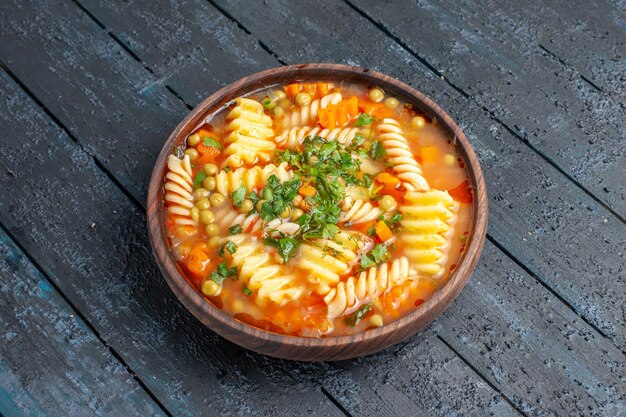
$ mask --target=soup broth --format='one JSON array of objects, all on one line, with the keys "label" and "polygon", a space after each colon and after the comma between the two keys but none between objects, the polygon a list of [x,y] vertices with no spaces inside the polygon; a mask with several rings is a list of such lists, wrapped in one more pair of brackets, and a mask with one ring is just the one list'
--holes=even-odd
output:
[{"label": "soup broth", "polygon": [[168,157],[163,210],[170,246],[186,279],[209,302],[247,324],[278,333],[310,337],[323,337],[352,334],[380,327],[416,309],[446,283],[463,253],[470,223],[472,192],[464,165],[450,137],[434,121],[375,86],[309,82],[272,86],[237,99],[210,116]]}]

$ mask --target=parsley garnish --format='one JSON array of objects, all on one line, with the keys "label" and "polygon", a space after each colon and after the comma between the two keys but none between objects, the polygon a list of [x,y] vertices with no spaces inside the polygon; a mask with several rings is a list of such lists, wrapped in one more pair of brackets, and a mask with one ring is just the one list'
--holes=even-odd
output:
[{"label": "parsley garnish", "polygon": [[218,252],[219,257],[220,256],[224,256],[225,252],[225,250],[229,252],[230,254],[234,254],[237,250],[237,246],[234,242],[230,241],[226,241],[220,248]]},{"label": "parsley garnish", "polygon": [[363,135],[360,133],[356,133],[353,141],[354,145],[358,146],[362,145],[365,139]]},{"label": "parsley garnish", "polygon": [[357,118],[356,123],[355,121],[355,126],[358,127],[369,125],[373,124],[373,117],[365,113],[360,113]]},{"label": "parsley garnish", "polygon": [[238,224],[230,227],[229,228],[229,233],[230,235],[234,235],[242,233],[243,229],[242,229],[241,225]]},{"label": "parsley garnish", "polygon": [[249,296],[254,292],[251,289],[250,290],[246,284],[243,284],[242,291],[245,296]]},{"label": "parsley garnish", "polygon": [[360,322],[363,317],[369,313],[371,309],[371,307],[369,304],[365,304],[362,306],[356,311],[349,316],[344,319],[345,323],[350,326],[353,327]]},{"label": "parsley garnish", "polygon": [[378,141],[374,141],[370,149],[370,156],[375,160],[379,160],[383,158],[385,156],[386,152],[381,142]]},{"label": "parsley garnish", "polygon": [[376,244],[373,248],[368,254],[363,254],[361,258],[360,265],[362,269],[367,269],[375,266],[385,261],[390,255],[388,251],[387,246],[383,244]]},{"label": "parsley garnish", "polygon": [[245,185],[241,185],[238,189],[233,192],[230,196],[233,201],[233,203],[236,207],[240,207],[244,201],[245,199],[247,189]]},{"label": "parsley garnish", "polygon": [[232,171],[231,170],[230,166],[227,166],[223,168],[223,171],[228,173],[228,172]]},{"label": "parsley garnish", "polygon": [[196,188],[199,188],[202,184],[205,179],[206,179],[206,175],[204,171],[203,170],[199,170],[196,174],[194,180],[193,186]]},{"label": "parsley garnish", "polygon": [[396,211],[392,216],[389,221],[392,225],[398,223],[402,218],[402,216],[399,211]]},{"label": "parsley garnish", "polygon": [[210,275],[210,279],[214,281],[215,283],[220,284],[225,280],[230,277],[237,276],[238,270],[236,265],[229,269],[225,262],[222,262],[217,265],[217,270],[212,272]]},{"label": "parsley garnish", "polygon": [[214,138],[210,137],[203,137],[202,140],[204,146],[217,148],[218,149],[222,149],[222,145]]},{"label": "parsley garnish", "polygon": [[260,216],[265,221],[270,221],[278,217],[291,205],[291,201],[295,198],[302,183],[299,176],[295,176],[292,180],[287,181],[281,184],[275,175],[271,175],[268,179],[263,191],[264,198],[267,197],[271,197],[271,199],[265,201],[261,207]]},{"label": "parsley garnish", "polygon": [[299,246],[301,242],[297,239],[292,237],[286,237],[275,239],[270,237],[266,237],[264,241],[268,245],[276,248],[285,263],[292,257],[294,256],[296,250]]}]

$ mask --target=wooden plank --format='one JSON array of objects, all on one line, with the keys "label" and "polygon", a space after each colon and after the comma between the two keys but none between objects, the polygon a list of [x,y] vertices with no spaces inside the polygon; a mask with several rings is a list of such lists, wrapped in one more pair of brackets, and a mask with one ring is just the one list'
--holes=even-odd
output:
[{"label": "wooden plank", "polygon": [[[19,235],[20,239],[44,265],[63,278],[64,291],[88,312],[94,312],[96,322],[106,328],[101,332],[112,339],[108,342],[116,345],[138,375],[147,379],[147,383],[174,414],[196,412],[203,402],[217,408],[216,414],[227,411],[224,403],[236,410],[251,410],[269,414],[290,415],[315,410],[320,414],[332,414],[323,398],[316,400],[310,392],[309,378],[327,381],[334,386],[343,386],[343,380],[325,375],[324,367],[314,368],[312,374],[306,374],[302,365],[272,359],[246,352],[223,341],[204,329],[197,329],[197,322],[183,312],[160,280],[155,281],[156,272],[144,238],[143,220],[127,202],[119,201],[119,192],[104,184],[96,187],[79,187],[81,205],[75,210],[91,213],[87,224],[72,224],[71,217],[81,218],[74,210],[56,219],[68,228],[62,251],[47,247],[43,242],[59,239],[59,234],[35,230],[35,235]],[[516,415],[511,407],[465,365],[439,340],[434,338],[432,363],[417,366],[422,376],[432,372],[431,380],[442,386],[453,386],[456,381],[473,381],[479,386],[461,400],[448,395],[442,401],[444,407],[475,410],[478,403],[506,415]],[[97,281],[106,283],[113,296],[93,283],[86,288],[81,285],[72,266],[82,264],[87,256],[95,269]],[[409,392],[415,401],[425,403],[431,394],[415,386]],[[30,213],[30,217],[4,219],[12,228],[19,229],[22,222],[30,223],[36,214]],[[89,242],[97,242],[97,254],[88,253],[94,243],[74,243],[70,237],[85,234]],[[102,175],[89,171],[93,168],[90,164],[79,176],[100,179]],[[141,339],[126,347],[132,330],[142,335]],[[21,205],[33,202],[20,200],[10,202],[20,207],[19,212],[27,211]],[[218,381],[203,381],[207,374],[218,374]],[[110,205],[103,207],[93,200],[104,200],[106,194]],[[376,397],[368,403],[379,407],[383,400]],[[123,315],[110,318],[110,311],[123,310]],[[290,399],[294,390],[302,393],[303,398]],[[441,372],[429,369],[434,364],[446,369]],[[133,264],[126,266],[123,259],[133,259]],[[177,333],[167,332],[169,328],[183,329]],[[54,187],[49,187],[52,194],[61,193]],[[230,394],[220,392],[221,387],[231,390]],[[253,392],[263,386],[262,396]],[[455,364],[446,368],[444,364],[453,360]],[[270,381],[265,380],[265,369],[270,376]],[[181,340],[180,334],[187,332],[186,339]],[[97,224],[94,229],[89,228],[90,222]],[[192,385],[199,378],[204,383]],[[150,342],[149,338],[156,339],[156,346]],[[418,408],[409,404],[409,410]],[[36,184],[38,177],[30,179]],[[131,298],[125,291],[134,293]],[[12,182],[11,187],[20,187]]]},{"label": "wooden plank", "polygon": [[[535,413],[546,410],[562,415],[582,404],[597,412],[617,409],[612,407],[620,402],[619,370],[612,374],[611,361],[624,360],[618,349],[592,329],[528,274],[519,270],[504,254],[489,244],[486,249],[487,265],[494,263],[501,268],[482,266],[476,275],[482,278],[479,283],[481,291],[477,296],[463,297],[435,326],[438,332],[486,375],[492,383],[508,395],[525,411]],[[388,363],[389,367],[376,366],[367,359],[342,364],[332,373],[341,372],[341,385],[335,386],[333,381],[324,381],[324,387],[352,414],[366,413],[384,414],[406,406],[407,401],[418,406],[417,412],[432,412],[433,398],[410,400],[415,394],[404,394],[405,387],[412,386],[420,370],[411,368],[412,364],[424,359],[433,349],[424,345],[424,339],[431,340],[430,332],[424,332],[402,348],[412,360],[388,360],[390,351],[377,355],[373,361]],[[494,309],[491,305],[493,297],[502,298],[500,309],[485,317],[489,324],[471,327],[471,333],[460,326],[471,312]],[[531,301],[514,298],[507,288],[499,288],[503,276],[514,276],[522,283],[511,287],[520,295],[525,288],[531,288]],[[588,341],[565,342],[558,336],[560,327],[573,328],[589,337]],[[540,345],[542,349],[533,349],[538,340],[527,337],[536,321],[542,324]],[[520,334],[507,330],[511,319],[502,311],[517,315],[516,320],[525,333]],[[117,26],[115,16],[107,16],[103,23],[116,34],[126,24]],[[524,311],[531,305],[541,304],[546,297],[551,303],[538,314]],[[509,344],[497,352],[506,351],[502,359],[495,353],[484,349],[485,345],[498,346],[503,344],[502,340]],[[105,19],[99,12],[101,5],[89,1],[85,5],[99,19]],[[482,145],[481,152],[491,161],[499,149]],[[134,45],[158,42],[150,37],[139,36],[131,38]],[[564,351],[573,351],[565,356],[566,371],[545,365],[563,360]],[[519,145],[505,154],[513,156],[524,152],[524,148]],[[542,164],[540,158],[534,158],[531,165],[538,173]],[[159,71],[159,61],[149,58],[145,63]],[[524,162],[520,161],[506,178],[512,178]],[[540,375],[522,373],[529,368],[542,371]],[[569,198],[578,199],[575,189],[569,186]],[[516,347],[533,355],[516,356]],[[205,7],[201,3],[192,13],[204,13]],[[452,396],[444,391],[432,395],[438,398]],[[378,394],[385,403],[370,402],[376,398],[371,392]],[[574,395],[582,398],[581,402],[566,402]],[[580,381],[594,385],[599,394],[585,384],[581,389]],[[278,49],[280,57],[288,61],[292,58]],[[123,10],[126,16],[134,13],[131,7]],[[561,177],[552,169],[550,179]],[[563,378],[562,373],[572,370],[570,377]],[[434,381],[427,381],[428,386],[441,386]],[[572,357],[584,364],[576,367]],[[605,360],[604,350],[610,353],[610,359]],[[471,348],[463,348],[468,341],[472,342]],[[501,135],[490,134],[498,142]],[[371,381],[371,388],[360,381]],[[482,286],[484,281],[490,285],[486,290]],[[310,10],[299,14],[311,16]],[[138,23],[134,21],[129,24],[136,28]],[[263,38],[271,48],[275,45]],[[509,142],[505,142],[501,147],[505,150]],[[568,220],[573,223],[577,220],[573,216]],[[554,316],[567,318],[555,321]],[[382,385],[373,381],[388,381]],[[554,344],[553,351],[545,348]],[[603,366],[594,367],[595,361]],[[520,372],[524,377],[515,379]],[[561,179],[558,184],[568,184]],[[472,280],[470,288],[476,287]],[[524,384],[515,384],[520,379]],[[258,16],[259,9],[252,14]],[[542,375],[547,375],[543,382]]]},{"label": "wooden plank", "polygon": [[[0,131],[13,133],[10,137],[4,135],[0,164],[3,168],[0,184],[0,221],[20,243],[62,292],[91,324],[101,337],[126,363],[172,414],[177,416],[242,414],[339,416],[340,412],[310,379],[294,377],[287,369],[276,369],[269,359],[260,367],[254,355],[222,339],[202,325],[179,304],[161,277],[150,252],[145,225],[145,216],[111,180],[95,164],[92,158],[59,130],[7,75],[1,73],[0,92],[5,99],[0,102]],[[259,387],[263,387],[263,395],[258,394]]]},{"label": "wooden plank", "polygon": [[570,310],[564,309],[560,300],[499,251],[491,242],[487,242],[481,260],[471,281],[452,307],[434,323],[433,328],[462,356],[527,415],[620,415],[626,408],[626,368],[615,365],[626,362],[626,355],[595,331]]},{"label": "wooden plank", "polygon": [[[332,2],[298,3],[277,0],[270,5],[246,4],[241,0],[220,0],[219,4],[237,19],[286,62],[303,62],[310,55],[323,62],[340,62],[370,67],[376,56],[374,68],[408,82],[426,93],[445,108],[460,125],[475,146],[484,171],[490,197],[490,234],[504,250],[520,262],[587,320],[613,340],[618,347],[626,344],[626,324],[623,319],[622,301],[626,296],[626,277],[621,273],[626,255],[622,249],[626,244],[624,225],[596,202],[565,178],[553,167],[489,118],[482,110],[427,70],[412,56],[346,5]],[[586,248],[581,255],[580,248]]]},{"label": "wooden plank", "polygon": [[[28,84],[29,89],[45,99],[47,108],[57,117],[75,138],[81,138],[81,145],[103,165],[140,201],[145,200],[146,189],[153,162],[165,139],[187,112],[185,106],[167,90],[158,78],[148,72],[72,3],[49,1],[37,2],[7,1],[0,3],[0,14],[11,17],[2,19],[3,29],[0,33],[0,56],[3,63]],[[33,68],[33,62],[46,65],[46,68]],[[23,51],[37,51],[36,58]]]},{"label": "wooden plank", "polygon": [[8,416],[45,415],[72,415],[91,416],[102,415],[147,416],[165,415],[159,407],[139,385],[125,367],[95,335],[42,274],[34,266],[0,228],[0,273],[2,277],[0,307],[0,325],[2,342],[0,346],[0,412]]},{"label": "wooden plank", "polygon": [[[381,26],[461,89],[478,105],[486,108],[548,158],[624,218],[626,214],[626,183],[622,180],[626,174],[626,150],[622,144],[626,139],[622,126],[626,116],[626,109],[618,105],[625,87],[604,92],[598,91],[541,48],[544,28],[554,28],[551,33],[571,21],[562,13],[557,19],[551,7],[532,6],[526,2],[496,2],[463,4],[456,1],[426,2],[419,7],[409,0],[396,1],[391,5],[369,0],[355,0],[355,5]],[[621,71],[612,70],[613,84],[623,83],[623,75],[626,71],[626,59],[614,64],[621,67]],[[618,48],[606,40],[606,50]],[[540,16],[536,16],[528,10],[541,10]],[[620,42],[612,36],[612,41],[623,43],[624,30]],[[578,8],[567,6],[558,10]],[[482,13],[486,8],[492,13]]]}]

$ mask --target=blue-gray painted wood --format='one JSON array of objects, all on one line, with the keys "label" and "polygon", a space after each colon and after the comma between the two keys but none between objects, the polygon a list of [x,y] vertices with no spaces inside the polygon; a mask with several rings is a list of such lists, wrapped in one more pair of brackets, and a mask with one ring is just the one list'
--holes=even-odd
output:
[{"label": "blue-gray painted wood", "polygon": [[71,307],[17,247],[4,231],[0,229],[0,351],[0,412],[8,417],[35,416],[166,416],[159,407],[140,386],[126,368],[94,334]]},{"label": "blue-gray painted wood", "polygon": [[149,249],[144,215],[95,163],[88,154],[63,134],[8,76],[2,72],[0,76],[0,131],[5,132],[0,160],[2,180],[0,184],[0,221],[20,243],[56,285],[90,323],[105,343],[113,349],[170,413],[177,416],[216,416],[244,414],[293,416],[297,415],[340,416],[340,412],[311,379],[297,378],[286,370],[276,369],[270,360],[259,367],[254,355],[222,339],[202,325],[179,304],[160,275]]}]

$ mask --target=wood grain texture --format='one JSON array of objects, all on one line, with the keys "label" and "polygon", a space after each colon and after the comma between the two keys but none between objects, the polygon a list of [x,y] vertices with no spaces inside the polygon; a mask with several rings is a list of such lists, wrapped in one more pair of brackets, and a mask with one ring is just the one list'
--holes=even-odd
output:
[{"label": "wood grain texture", "polygon": [[446,109],[465,132],[478,154],[488,186],[490,201],[489,233],[499,245],[554,291],[588,321],[610,337],[620,349],[626,342],[626,323],[623,319],[623,300],[626,296],[626,277],[624,273],[626,236],[624,224],[569,181],[553,167],[492,120],[486,113],[443,81],[437,78],[411,55],[347,5],[335,2],[299,3],[278,0],[266,5],[255,3],[244,5],[242,0],[218,0],[219,4],[286,62],[305,62],[314,56],[320,61],[346,62],[357,65],[368,66],[401,79],[418,88]]},{"label": "wood grain texture", "polygon": [[138,384],[122,363],[117,360],[45,278],[0,228],[0,294],[0,377],[0,412],[8,416],[48,415],[85,416],[166,416],[159,407]]},{"label": "wood grain texture", "polygon": [[[441,108],[420,92],[395,79],[368,69],[335,64],[300,64],[267,70],[245,77],[227,86],[210,96],[189,113],[169,137],[156,161],[149,187],[147,206],[148,225],[152,247],[158,264],[172,290],[185,306],[201,321],[227,339],[254,351],[277,357],[295,360],[309,361],[340,360],[368,355],[388,347],[416,333],[427,325],[456,298],[469,278],[481,253],[486,233],[488,212],[486,191],[482,172],[476,156],[464,134],[455,123]],[[472,217],[470,221],[467,248],[458,261],[458,265],[446,284],[419,308],[382,327],[358,334],[325,338],[313,338],[289,336],[268,332],[236,320],[227,312],[215,307],[193,288],[182,274],[169,246],[163,218],[164,177],[167,171],[167,160],[175,146],[181,146],[190,134],[210,115],[222,108],[234,99],[268,86],[290,84],[299,80],[312,81],[320,80],[337,82],[341,81],[366,85],[375,85],[412,104],[430,119],[435,119],[447,136],[454,139],[458,153],[466,166],[469,183],[473,190]]]},{"label": "wood grain texture", "polygon": [[[468,95],[470,99],[499,119],[626,219],[626,147],[620,146],[626,139],[623,123],[626,118],[626,108],[618,104],[625,100],[626,66],[626,29],[604,19],[602,27],[586,28],[579,19],[573,18],[574,10],[593,9],[584,2],[541,6],[533,2],[489,2],[425,1],[418,5],[409,0],[390,3],[367,0],[355,0],[353,4],[407,46]],[[602,51],[608,52],[613,59],[603,59],[594,72],[615,88],[599,91],[579,76],[577,72],[546,52],[545,48],[558,48],[550,40],[557,32],[563,40],[563,33],[577,33],[579,41],[601,36],[605,45]],[[488,8],[495,13],[481,13]],[[594,55],[593,49],[589,49],[587,55]],[[414,36],[415,32],[429,36]]]},{"label": "wood grain texture", "polygon": [[[204,415],[217,416],[237,414],[340,416],[340,412],[311,380],[298,378],[269,366],[258,367],[244,350],[227,342],[200,324],[176,301],[155,266],[149,248],[144,214],[95,164],[91,157],[62,133],[4,73],[0,75],[0,131],[13,133],[12,137],[3,136],[3,151],[0,155],[1,176],[0,189],[0,221],[30,254],[64,294],[92,325],[103,340],[123,358],[130,368],[174,416]],[[259,387],[263,387],[263,395],[257,395]],[[295,390],[300,394],[296,397],[290,394]]]}]

